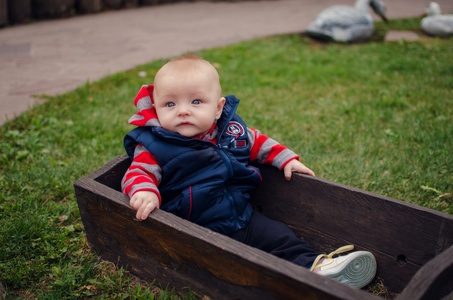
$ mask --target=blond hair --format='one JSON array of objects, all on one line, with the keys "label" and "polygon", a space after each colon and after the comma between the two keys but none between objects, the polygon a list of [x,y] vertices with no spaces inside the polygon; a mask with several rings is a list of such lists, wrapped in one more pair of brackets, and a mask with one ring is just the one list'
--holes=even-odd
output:
[{"label": "blond hair", "polygon": [[219,90],[219,97],[221,94],[220,78],[216,69],[211,63],[204,59],[196,55],[188,53],[182,56],[174,58],[168,62],[156,73],[155,77],[154,82],[158,81],[159,76],[163,73],[172,72],[176,72],[185,73],[189,72],[194,75],[200,74],[207,75],[211,76],[214,82],[218,84]]}]

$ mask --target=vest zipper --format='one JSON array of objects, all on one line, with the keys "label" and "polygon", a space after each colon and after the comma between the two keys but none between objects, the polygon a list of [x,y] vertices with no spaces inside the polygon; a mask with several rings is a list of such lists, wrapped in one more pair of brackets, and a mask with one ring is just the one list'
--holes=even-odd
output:
[{"label": "vest zipper", "polygon": [[223,160],[227,168],[229,177],[233,176],[233,169],[232,164],[229,158],[225,153],[222,148],[228,148],[228,146],[223,147],[219,144],[214,144],[213,142],[200,140],[186,139],[188,140],[177,137],[169,137],[169,139],[171,139],[177,143],[177,144],[184,145],[190,145],[190,143],[207,143],[209,146],[214,147],[219,154]]},{"label": "vest zipper", "polygon": [[226,193],[229,200],[232,206],[234,219],[237,230],[241,229],[241,225],[240,225],[238,220],[236,207],[236,203],[228,188],[226,186],[225,189],[225,193]]},{"label": "vest zipper", "polygon": [[226,153],[225,153],[220,145],[217,145],[217,152],[219,153],[223,160],[227,168],[229,177],[231,177],[233,174],[233,169],[232,164]]},{"label": "vest zipper", "polygon": [[190,217],[192,209],[192,186],[189,186],[189,198],[190,202],[189,211],[188,215],[187,220],[190,220]]}]

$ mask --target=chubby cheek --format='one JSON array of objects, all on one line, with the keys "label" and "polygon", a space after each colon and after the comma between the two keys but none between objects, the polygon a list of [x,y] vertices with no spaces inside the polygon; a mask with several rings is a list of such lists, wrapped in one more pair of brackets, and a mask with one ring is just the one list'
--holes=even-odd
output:
[{"label": "chubby cheek", "polygon": [[167,114],[160,112],[159,114],[159,110],[156,110],[156,113],[160,123],[163,128],[168,129],[170,129],[167,127],[171,126],[171,122],[170,122],[173,118],[171,117]]},{"label": "chubby cheek", "polygon": [[166,129],[170,130],[174,127],[172,127],[172,123],[170,118],[162,118],[164,119],[159,119],[161,126]]}]

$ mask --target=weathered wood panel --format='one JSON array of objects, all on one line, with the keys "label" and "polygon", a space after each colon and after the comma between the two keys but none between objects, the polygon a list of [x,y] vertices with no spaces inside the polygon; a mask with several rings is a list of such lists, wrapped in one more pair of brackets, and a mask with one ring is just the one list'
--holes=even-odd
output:
[{"label": "weathered wood panel", "polygon": [[253,199],[253,203],[265,214],[272,218],[288,224],[300,237],[308,241],[314,248],[329,251],[346,244],[354,244],[357,249],[365,249],[372,252],[376,257],[378,264],[377,278],[382,279],[386,287],[392,292],[401,292],[419,268],[453,244],[453,216],[404,202],[310,176],[295,174],[291,182],[287,182],[279,172],[267,166],[261,166],[263,182]]},{"label": "weathered wood panel", "polygon": [[125,195],[91,179],[81,179],[75,183],[76,194],[88,241],[103,258],[120,263],[139,277],[150,280],[158,279],[160,284],[173,286],[180,290],[188,286],[196,292],[207,295],[214,299],[368,299],[380,299],[363,291],[355,289],[309,272],[308,270],[251,247],[246,246],[227,237],[210,231],[197,225],[160,210],[153,212],[147,220],[140,222],[135,220],[135,211],[127,204],[128,200]]},{"label": "weathered wood panel", "polygon": [[[169,284],[179,289],[189,286],[194,290],[217,299],[262,299],[273,298],[296,299],[371,299],[376,297],[309,272],[305,269],[253,248],[244,245],[163,211],[156,211],[144,222],[135,221],[135,212],[128,204],[128,198],[120,192],[120,181],[130,162],[126,155],[114,159],[95,172],[77,181],[75,187],[77,199],[89,242],[105,258],[129,267],[138,276],[151,280],[157,278],[162,285]],[[355,244],[357,249],[367,249],[375,254],[378,264],[378,276],[391,291],[403,292],[397,299],[436,299],[453,291],[452,281],[453,265],[453,216],[317,178],[296,174],[290,182],[286,182],[281,172],[273,168],[261,166],[264,183],[254,195],[254,205],[268,216],[288,224],[300,236],[311,243],[314,247],[327,252],[346,244]]]},{"label": "weathered wood panel", "polygon": [[416,274],[411,281],[406,287],[398,299],[399,300],[409,300],[416,299],[425,300],[442,299],[449,300],[453,299],[453,245],[451,247],[423,266]]}]

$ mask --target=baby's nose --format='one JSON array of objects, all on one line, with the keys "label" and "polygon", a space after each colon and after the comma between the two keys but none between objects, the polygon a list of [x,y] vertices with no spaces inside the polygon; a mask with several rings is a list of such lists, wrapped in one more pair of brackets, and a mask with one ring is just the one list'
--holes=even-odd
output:
[{"label": "baby's nose", "polygon": [[181,116],[189,115],[190,113],[190,109],[188,107],[184,106],[180,106],[178,111],[178,115]]}]

